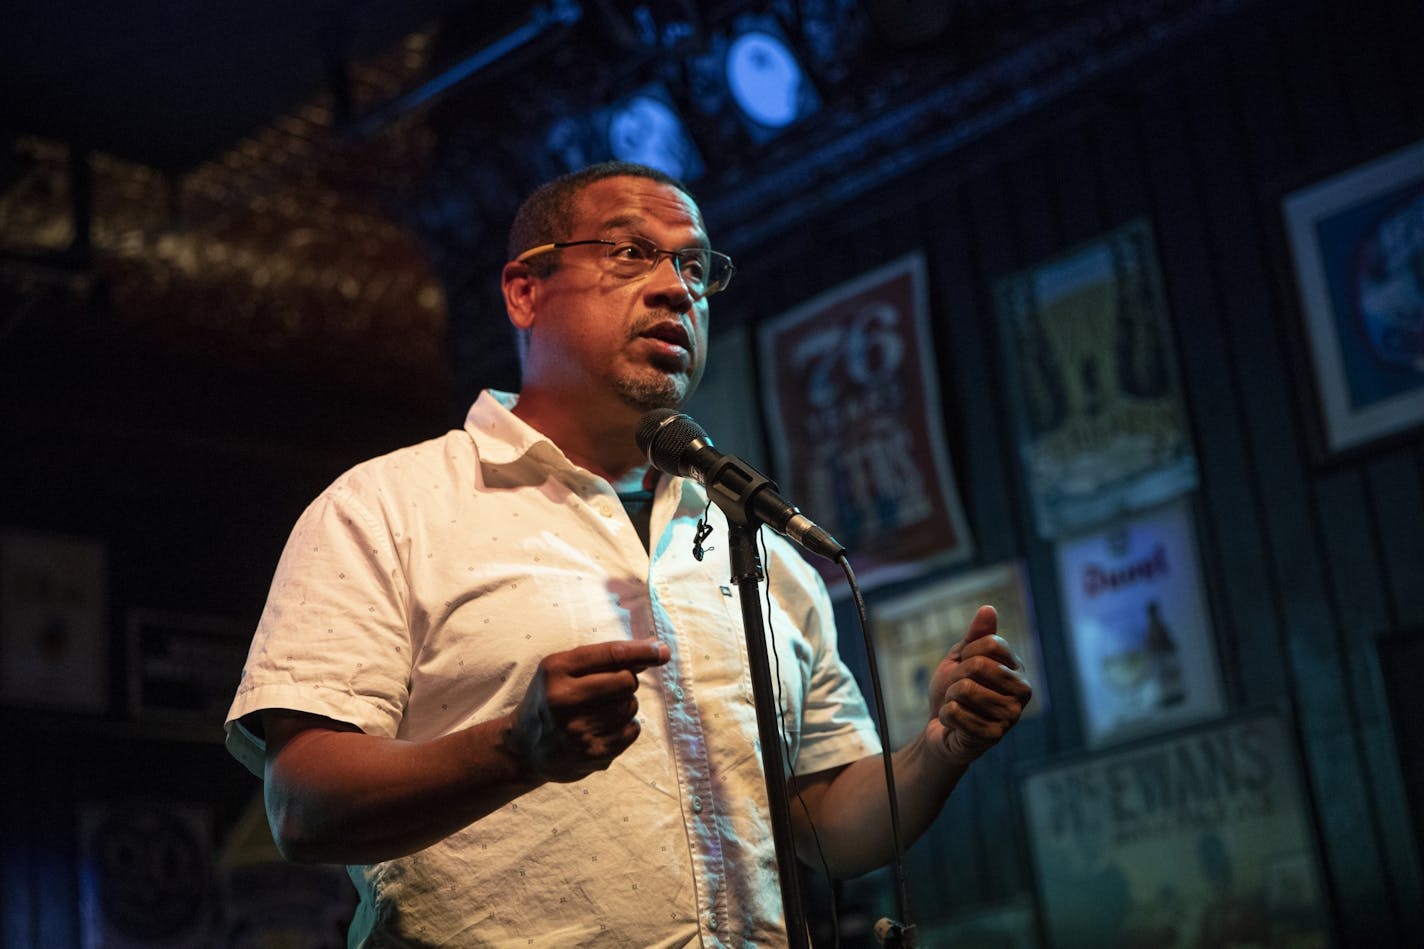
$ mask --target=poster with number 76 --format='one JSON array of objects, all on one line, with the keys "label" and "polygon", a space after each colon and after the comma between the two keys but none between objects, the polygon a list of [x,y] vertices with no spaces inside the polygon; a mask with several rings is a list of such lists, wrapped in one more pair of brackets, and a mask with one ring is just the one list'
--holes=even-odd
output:
[{"label": "poster with number 76", "polygon": [[[915,252],[829,290],[761,325],[758,335],[767,430],[775,461],[772,474],[787,497],[844,545],[863,590],[967,559],[973,552],[946,445],[929,328],[924,258]],[[844,592],[844,579],[835,564],[817,563],[834,595]]]}]

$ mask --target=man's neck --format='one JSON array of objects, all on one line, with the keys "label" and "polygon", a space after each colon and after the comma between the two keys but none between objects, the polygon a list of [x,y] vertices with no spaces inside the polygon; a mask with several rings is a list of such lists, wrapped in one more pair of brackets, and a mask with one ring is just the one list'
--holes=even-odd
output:
[{"label": "man's neck", "polygon": [[593,404],[580,406],[584,411],[569,412],[563,400],[553,401],[536,392],[522,392],[513,409],[515,415],[550,439],[573,462],[610,482],[618,492],[633,491],[651,485],[647,461],[637,449],[635,435],[641,415],[634,409],[620,404],[601,411]]}]

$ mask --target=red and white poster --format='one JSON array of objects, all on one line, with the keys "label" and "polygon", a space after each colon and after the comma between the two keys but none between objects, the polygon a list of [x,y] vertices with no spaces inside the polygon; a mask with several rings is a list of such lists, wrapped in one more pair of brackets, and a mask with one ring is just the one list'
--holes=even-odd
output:
[{"label": "red and white poster", "polygon": [[[862,589],[915,575],[971,557],[973,548],[960,503],[946,445],[930,334],[924,259],[916,252],[838,286],[764,324],[759,331],[760,363],[769,439],[774,455],[774,474],[784,494],[844,544]],[[833,594],[845,590],[840,568],[820,561],[819,566]]]}]

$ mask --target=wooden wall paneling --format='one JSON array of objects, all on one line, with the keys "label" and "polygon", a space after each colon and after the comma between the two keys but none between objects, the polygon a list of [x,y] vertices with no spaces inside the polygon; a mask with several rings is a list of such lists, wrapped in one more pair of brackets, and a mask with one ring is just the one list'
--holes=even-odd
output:
[{"label": "wooden wall paneling", "polygon": [[[1424,855],[1424,753],[1424,717],[1418,714],[1418,684],[1424,677],[1424,636],[1416,630],[1409,635],[1391,636],[1380,641],[1379,678],[1388,697],[1392,725],[1397,741],[1399,764],[1413,812],[1412,832],[1416,847],[1415,853]],[[1411,828],[1409,823],[1400,823],[1392,831],[1398,836],[1406,836]],[[1415,921],[1424,908],[1419,900],[1412,908]],[[1424,927],[1417,924],[1405,930],[1417,935]]]},{"label": "wooden wall paneling", "polygon": [[[1243,122],[1244,153],[1258,181],[1272,181],[1280,176],[1280,169],[1295,166],[1300,160],[1299,128],[1289,107],[1291,62],[1287,58],[1290,52],[1282,47],[1275,18],[1257,17],[1245,18],[1239,29],[1228,32],[1224,37],[1227,46],[1232,84],[1241,103]],[[1278,205],[1274,213],[1279,216]]]},{"label": "wooden wall paneling", "polygon": [[[1057,250],[1061,243],[1054,218],[1054,200],[1051,189],[1053,174],[1053,152],[1050,140],[1038,139],[1024,151],[1008,155],[1004,162],[1005,173],[1001,179],[1007,186],[999,192],[1003,202],[994,213],[1008,223],[1008,233],[1016,235],[1020,267],[1041,260]],[[1012,784],[1016,768],[1009,755],[987,757],[976,764],[975,784],[980,793],[980,817],[986,828],[995,828],[996,837],[1004,836],[1000,829],[1017,824],[1013,794],[1006,792]],[[989,855],[987,886],[991,897],[1005,897],[1022,888],[1026,882],[1017,861],[1019,850],[1010,839],[997,840]],[[1031,530],[1025,534],[1030,573],[1042,578],[1035,588],[1035,602],[1038,587],[1055,582],[1055,573],[1042,545],[1035,543]],[[1003,483],[1021,491],[1023,483],[1021,465],[1014,466],[1020,477],[1004,479]],[[1003,354],[994,360],[996,379],[1005,380]],[[989,295],[987,317],[994,320],[993,298]],[[1017,453],[1010,420],[1007,431]],[[986,279],[989,287],[1001,273]]]},{"label": "wooden wall paneling", "polygon": [[[992,301],[976,292],[979,260],[969,237],[968,210],[959,191],[933,198],[937,216],[943,223],[928,250],[936,325],[936,349],[941,366],[954,366],[953,372],[942,373],[941,382],[946,401],[956,402],[961,424],[955,458],[966,514],[974,531],[978,565],[988,565],[1022,557],[1024,544],[1018,530],[1022,513],[1017,506],[1021,500],[1008,483],[1016,466],[1016,446],[1007,422],[1009,415],[998,356],[991,344]],[[1015,731],[1003,757],[1013,763],[1045,755],[1053,748],[1048,731],[1049,715],[1025,719]],[[1041,701],[1047,701],[1051,693],[1047,683],[1041,683]]]},{"label": "wooden wall paneling", "polygon": [[1394,40],[1388,54],[1394,73],[1394,80],[1402,93],[1402,107],[1401,122],[1403,127],[1424,130],[1424,56],[1419,55],[1418,42],[1410,41],[1424,34],[1424,6],[1415,0],[1380,0],[1384,10],[1381,29]]},{"label": "wooden wall paneling", "polygon": [[[1054,754],[1081,744],[1080,708],[1060,608],[1052,549],[1036,538],[1031,507],[1024,484],[1017,437],[1008,400],[1004,355],[994,307],[993,288],[996,281],[1032,262],[1031,254],[1047,252],[1048,240],[1040,240],[1035,247],[1026,247],[1011,211],[1010,192],[1023,180],[1023,164],[1014,173],[984,172],[963,189],[969,260],[977,277],[964,290],[974,290],[977,325],[959,329],[978,346],[980,379],[966,378],[964,385],[982,389],[986,402],[992,403],[992,414],[980,414],[974,419],[984,443],[996,442],[1000,447],[993,460],[977,458],[978,472],[972,479],[975,491],[1000,492],[1007,510],[1001,529],[1025,564],[1039,637],[1042,660],[1040,690],[1047,692],[1050,704],[1040,717],[1021,726],[1024,735],[1012,738],[1022,756],[1015,764],[1015,774],[1005,780],[1017,782],[1017,765],[1035,756]],[[1017,866],[1016,872],[1022,886],[1028,886],[1029,867]],[[1005,787],[995,787],[992,793],[1005,794]]]},{"label": "wooden wall paneling", "polygon": [[1015,530],[1014,494],[1006,485],[1015,464],[1012,436],[1004,427],[1008,412],[999,381],[1002,377],[988,333],[993,316],[991,300],[976,292],[977,248],[968,235],[968,212],[958,189],[934,196],[929,204],[939,225],[925,247],[937,364],[942,368],[940,382],[947,413],[951,408],[962,427],[955,441],[955,459],[965,509],[981,563],[993,563],[1018,556],[1022,548]]},{"label": "wooden wall paneling", "polygon": [[[947,412],[955,411],[962,427],[953,448],[967,518],[974,532],[979,564],[991,564],[1021,556],[1022,548],[1010,479],[1015,468],[1013,440],[1003,425],[1007,415],[999,365],[988,338],[993,303],[976,292],[977,247],[969,236],[968,212],[960,190],[948,190],[929,197],[924,206],[933,219],[924,226],[931,239],[926,246],[939,365],[954,368],[940,373]],[[1053,704],[1053,712],[1024,720],[1003,744],[971,770],[972,777],[955,795],[967,794],[976,840],[974,863],[939,861],[939,880],[952,881],[969,866],[989,868],[981,887],[982,899],[995,899],[1030,890],[1029,871],[1020,858],[1024,852],[1023,825],[1011,815],[1005,823],[1001,807],[1013,805],[1012,785],[1020,762],[1047,753],[1049,722],[1060,706]],[[945,819],[936,824],[933,844],[943,856],[953,845],[953,835],[964,829]],[[1039,683],[1042,696],[1050,694],[1046,684]],[[984,800],[994,801],[995,807],[982,807]]]},{"label": "wooden wall paneling", "polygon": [[1055,229],[1062,237],[1063,248],[1067,250],[1099,235],[1110,226],[1103,218],[1103,202],[1098,190],[1100,185],[1098,162],[1088,116],[1084,115],[1082,121],[1056,135],[1050,145],[1048,176],[1052,206],[1056,220]]},{"label": "wooden wall paneling", "polygon": [[1188,159],[1189,141],[1178,88],[1164,88],[1141,101],[1140,126],[1151,206],[1165,286],[1172,314],[1189,415],[1195,422],[1200,479],[1199,504],[1209,525],[1202,538],[1214,538],[1212,546],[1200,545],[1207,575],[1217,575],[1223,584],[1217,593],[1226,604],[1227,628],[1216,630],[1221,664],[1236,674],[1223,676],[1226,684],[1242,683],[1245,691],[1229,696],[1234,705],[1274,701],[1289,694],[1287,670],[1279,644],[1270,632],[1278,627],[1270,602],[1260,595],[1268,586],[1259,502],[1242,470],[1252,458],[1244,427],[1234,356],[1225,345],[1221,304],[1205,251],[1206,231],[1201,216],[1202,195],[1210,183],[1202,182]]},{"label": "wooden wall paneling", "polygon": [[1398,448],[1366,463],[1370,502],[1369,511],[1377,526],[1383,549],[1379,565],[1378,580],[1387,593],[1392,617],[1392,632],[1411,630],[1424,631],[1424,484],[1422,480],[1417,444]]},{"label": "wooden wall paneling", "polygon": [[[979,240],[985,244],[982,256],[984,289],[996,341],[995,370],[1001,385],[1014,385],[1006,374],[1005,345],[994,310],[993,288],[998,279],[1041,262],[1065,247],[1049,212],[1048,163],[1043,142],[1035,142],[1025,150],[1008,153],[999,161],[996,177],[1000,185],[998,202],[977,212]],[[1051,693],[1068,701],[1056,702],[1049,739],[1052,752],[1078,746],[1082,742],[1081,701],[1074,678],[1068,631],[1062,618],[1054,547],[1037,535],[1032,502],[1018,450],[1018,435],[1006,395],[1003,427],[1012,449],[1013,474],[1005,483],[1019,497],[1020,531],[1041,633],[1045,673],[1052,675]]]},{"label": "wooden wall paneling", "polygon": [[[29,804],[30,793],[12,788],[7,806],[0,810],[0,947],[27,947],[39,944],[37,913],[40,894],[36,891],[33,846],[29,830],[32,820]],[[7,753],[7,767],[11,775],[18,775],[23,789],[28,763],[22,758]]]},{"label": "wooden wall paneling", "polygon": [[[1204,408],[1193,393],[1188,373],[1189,362],[1195,371],[1191,375],[1206,380],[1220,368],[1217,356],[1205,356],[1216,344],[1217,325],[1209,304],[1195,303],[1189,310],[1183,301],[1208,299],[1203,286],[1194,281],[1186,291],[1192,296],[1174,297],[1172,274],[1163,244],[1177,229],[1176,222],[1157,216],[1150,194],[1144,128],[1137,116],[1158,113],[1171,98],[1158,80],[1130,95],[1119,96],[1095,119],[1097,151],[1105,157],[1102,162],[1104,214],[1115,225],[1143,215],[1151,220],[1168,301],[1172,339],[1200,480],[1195,503],[1199,558],[1218,654],[1218,670],[1228,705],[1241,705],[1247,690],[1244,663],[1233,659],[1240,647],[1240,637],[1234,635],[1229,595],[1236,559],[1250,554],[1234,541],[1239,526],[1219,501],[1225,492],[1228,507],[1239,511],[1250,502],[1232,468],[1237,459],[1230,446],[1238,443],[1231,389],[1203,380],[1201,394],[1215,401]],[[1160,120],[1176,122],[1176,112],[1169,110]],[[1190,182],[1183,180],[1179,189],[1190,194]],[[1224,481],[1223,492],[1214,492],[1215,482]],[[1223,451],[1211,451],[1219,444]]]},{"label": "wooden wall paneling", "polygon": [[[917,192],[900,184],[894,192],[869,203],[879,209],[881,229],[875,235],[882,244],[879,263],[919,249],[925,254],[930,327],[946,437],[962,502],[968,505],[965,490],[969,481],[965,420],[977,410],[963,401],[958,368],[961,361],[947,339],[947,325],[954,325],[956,314],[946,312],[935,260],[949,235],[957,234],[960,226],[952,205],[952,186],[942,184],[934,193]],[[992,820],[985,814],[984,775],[976,773],[957,787],[950,804],[914,849],[917,860],[911,880],[911,898],[919,924],[941,922],[994,896],[995,843]],[[965,512],[977,544],[982,539],[969,509]],[[994,756],[975,764],[972,773],[992,768]],[[990,868],[988,873],[965,874],[965,867]]]},{"label": "wooden wall paneling", "polygon": [[4,895],[5,935],[10,936],[12,923],[8,918],[13,907],[29,916],[15,929],[24,931],[31,941],[13,943],[25,949],[70,949],[81,944],[79,912],[78,819],[76,800],[79,778],[73,751],[56,751],[54,739],[37,740],[35,735],[13,735],[7,739],[6,756],[11,787],[8,797],[5,842],[7,879],[12,871],[21,874],[18,891],[7,889]]},{"label": "wooden wall paneling", "polygon": [[1399,87],[1396,54],[1400,38],[1389,33],[1385,5],[1375,0],[1347,4],[1328,3],[1323,13],[1331,48],[1330,68],[1343,95],[1344,111],[1348,124],[1345,128],[1345,137],[1357,141],[1389,141],[1397,132],[1405,113],[1405,90]]},{"label": "wooden wall paneling", "polygon": [[1006,364],[994,306],[993,290],[994,282],[1026,265],[1028,261],[1006,221],[1005,206],[991,175],[985,175],[982,184],[966,190],[970,238],[979,271],[977,285],[986,350],[988,382],[997,396],[995,421],[1003,447],[1004,466],[989,489],[1005,492],[1014,517],[1012,530],[1018,551],[1025,564],[1042,654],[1042,669],[1052,704],[1042,722],[1044,752],[1051,754],[1079,746],[1082,740],[1081,710],[1065,628],[1062,621],[1056,569],[1051,547],[1038,539],[1018,447],[1018,438],[1006,390]]},{"label": "wooden wall paneling", "polygon": [[[1255,155],[1266,154],[1257,142],[1269,142],[1278,158],[1275,166],[1257,168],[1258,174],[1267,178],[1279,175],[1281,168],[1300,167],[1317,149],[1306,141],[1310,126],[1302,118],[1302,111],[1310,111],[1300,105],[1301,84],[1297,75],[1302,67],[1299,52],[1284,34],[1282,20],[1293,17],[1294,3],[1262,4],[1260,15],[1248,17],[1247,28],[1226,35],[1236,60],[1233,73],[1241,96],[1251,107],[1247,115],[1247,133]],[[1283,16],[1282,7],[1290,8]]]},{"label": "wooden wall paneling", "polygon": [[1290,98],[1281,102],[1281,108],[1290,110],[1296,119],[1306,165],[1324,170],[1349,158],[1357,140],[1346,136],[1347,112],[1332,57],[1326,9],[1330,0],[1301,0],[1297,3],[1279,3],[1275,23],[1276,41],[1282,47],[1286,64],[1285,72],[1290,88]]},{"label": "wooden wall paneling", "polygon": [[1356,469],[1338,469],[1315,480],[1315,503],[1321,519],[1322,549],[1328,566],[1334,621],[1345,632],[1347,647],[1344,651],[1346,679],[1364,764],[1357,776],[1367,791],[1373,832],[1380,839],[1390,893],[1401,933],[1420,930],[1424,923],[1424,883],[1414,836],[1397,833],[1398,828],[1411,826],[1412,819],[1397,749],[1397,733],[1391,718],[1387,689],[1380,672],[1379,643],[1391,628],[1393,613],[1379,577],[1381,546],[1375,524],[1359,513],[1369,508],[1367,479]]},{"label": "wooden wall paneling", "polygon": [[1341,921],[1351,938],[1372,946],[1391,928],[1392,918],[1380,869],[1379,843],[1368,824],[1368,802],[1354,774],[1362,764],[1348,711],[1343,650],[1323,594],[1324,576],[1303,467],[1306,453],[1271,320],[1261,229],[1250,213],[1255,204],[1243,166],[1233,91],[1226,83],[1222,51],[1212,49],[1190,102],[1190,136],[1206,187],[1204,199],[1214,280],[1220,283],[1227,343],[1237,355],[1243,414],[1257,466],[1248,472],[1261,499],[1271,575],[1271,598],[1279,612],[1311,778],[1339,893]]},{"label": "wooden wall paneling", "polygon": [[[984,544],[1013,543],[1012,533],[1005,539],[1003,524],[983,524],[981,512],[991,505],[1002,513],[1010,479],[1007,471],[995,469],[994,443],[1005,436],[996,415],[997,387],[990,381],[998,371],[998,362],[985,349],[984,329],[993,318],[985,297],[973,295],[974,275],[966,272],[980,246],[973,233],[949,238],[955,242],[936,246],[929,265],[933,273],[937,263],[948,262],[955,277],[939,289],[957,304],[946,312],[946,326],[936,326],[937,338],[948,336],[960,371],[950,383],[956,398],[964,400],[965,437],[968,453],[960,466],[966,481],[967,515],[976,534],[980,562],[984,562]],[[944,846],[945,863],[965,892],[953,894],[957,909],[985,904],[1004,884],[1003,877],[990,866],[1004,859],[1011,848],[1002,845],[1002,857],[991,851],[1002,831],[989,822],[989,797],[997,790],[996,781],[988,781],[993,755],[973,767],[957,789],[944,817],[936,824],[936,843]],[[959,218],[953,227],[969,232],[976,203],[994,203],[985,194],[997,185],[992,178],[974,177],[960,188]],[[991,867],[989,874],[965,873],[967,867]],[[955,839],[970,827],[974,840]]]}]

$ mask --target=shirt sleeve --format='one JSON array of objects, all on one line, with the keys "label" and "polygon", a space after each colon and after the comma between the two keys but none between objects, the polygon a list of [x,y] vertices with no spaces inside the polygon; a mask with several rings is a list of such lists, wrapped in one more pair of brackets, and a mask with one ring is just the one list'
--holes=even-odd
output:
[{"label": "shirt sleeve", "polygon": [[293,529],[281,557],[225,724],[228,748],[238,760],[260,775],[264,750],[260,737],[243,723],[244,717],[265,709],[282,708],[311,713],[349,723],[372,735],[395,736],[408,696],[412,650],[405,576],[388,528],[360,498],[361,477],[349,472],[306,509]]},{"label": "shirt sleeve", "polygon": [[802,711],[799,745],[793,769],[797,774],[806,774],[844,765],[869,755],[880,754],[881,741],[858,685],[838,653],[838,635],[830,598],[820,574],[796,552],[788,548],[777,564],[777,572],[794,574],[794,592],[787,596],[795,605],[792,609],[801,616],[800,629],[811,649],[810,675]]}]

